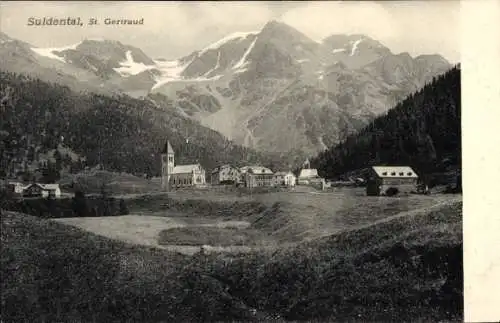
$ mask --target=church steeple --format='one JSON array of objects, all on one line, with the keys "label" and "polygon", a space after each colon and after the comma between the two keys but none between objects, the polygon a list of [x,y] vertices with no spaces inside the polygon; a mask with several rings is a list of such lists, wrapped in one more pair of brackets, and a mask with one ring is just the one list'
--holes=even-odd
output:
[{"label": "church steeple", "polygon": [[162,190],[169,191],[171,173],[173,174],[175,163],[174,159],[175,155],[174,151],[169,141],[167,140],[161,154],[162,156],[162,167],[161,171],[162,171],[161,178]]},{"label": "church steeple", "polygon": [[174,154],[173,148],[172,147],[168,139],[165,144],[163,149],[162,154]]}]

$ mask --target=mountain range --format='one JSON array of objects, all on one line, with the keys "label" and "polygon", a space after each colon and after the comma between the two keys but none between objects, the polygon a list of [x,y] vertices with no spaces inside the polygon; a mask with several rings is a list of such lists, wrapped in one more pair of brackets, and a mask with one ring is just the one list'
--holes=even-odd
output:
[{"label": "mountain range", "polygon": [[42,80],[66,85],[76,91],[90,91],[102,94],[124,94],[154,103],[160,110],[173,110],[184,117],[216,131],[237,144],[267,152],[315,154],[336,144],[348,134],[360,130],[377,116],[383,114],[400,101],[452,67],[442,56],[434,54],[413,57],[406,53],[395,54],[378,41],[365,35],[332,35],[319,42],[315,41],[293,28],[281,22],[270,21],[260,31],[243,33],[237,32],[176,60],[152,58],[138,48],[117,41],[101,39],[86,39],[76,44],[58,48],[40,48],[0,33],[0,55],[3,70],[33,75]]}]

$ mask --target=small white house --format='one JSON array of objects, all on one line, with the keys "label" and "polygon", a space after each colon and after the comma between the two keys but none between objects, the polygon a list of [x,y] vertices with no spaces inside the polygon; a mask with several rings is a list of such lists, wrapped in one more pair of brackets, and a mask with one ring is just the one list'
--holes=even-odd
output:
[{"label": "small white house", "polygon": [[58,198],[61,196],[61,192],[59,184],[40,184],[44,190],[45,191],[47,192],[47,196],[50,195],[54,197]]},{"label": "small white house", "polygon": [[296,177],[292,172],[288,172],[283,171],[279,172],[274,173],[274,185],[277,186],[282,186],[291,187],[295,186],[296,182]]},{"label": "small white house", "polygon": [[19,182],[9,182],[8,185],[10,191],[17,194],[22,194],[24,190],[26,187],[25,185]]},{"label": "small white house", "polygon": [[300,172],[298,179],[298,184],[301,185],[306,185],[310,184],[314,180],[319,178],[318,173],[316,169],[312,169],[308,168],[306,169],[302,169]]},{"label": "small white house", "polygon": [[61,191],[59,185],[60,184],[47,184],[35,183],[27,186],[23,189],[23,196],[30,197],[47,197],[52,196],[50,197],[59,198],[61,195]]}]

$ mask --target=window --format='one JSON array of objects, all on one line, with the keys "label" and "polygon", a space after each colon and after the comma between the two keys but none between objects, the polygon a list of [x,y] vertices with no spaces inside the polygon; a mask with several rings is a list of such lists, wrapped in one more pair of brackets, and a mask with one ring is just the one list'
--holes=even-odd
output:
[{"label": "window", "polygon": [[383,176],[387,176],[387,172],[383,172],[382,174]]},{"label": "window", "polygon": [[407,174],[408,176],[412,176],[412,172],[408,172]]},{"label": "window", "polygon": [[169,162],[173,162],[173,156],[169,156],[168,159]]},{"label": "window", "polygon": [[400,172],[399,175],[400,176],[404,176],[404,172]]},{"label": "window", "polygon": [[162,160],[163,158],[163,162],[167,162],[167,156],[163,156]]},{"label": "window", "polygon": [[391,175],[391,176],[395,176],[396,174],[396,172],[392,172]]}]

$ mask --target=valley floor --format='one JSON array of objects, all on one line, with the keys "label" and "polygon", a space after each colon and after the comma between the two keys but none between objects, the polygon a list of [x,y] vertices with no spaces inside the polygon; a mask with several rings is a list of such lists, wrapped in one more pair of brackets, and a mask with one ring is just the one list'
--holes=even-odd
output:
[{"label": "valley floor", "polygon": [[[246,252],[254,250],[271,250],[345,231],[385,222],[398,217],[427,212],[439,207],[461,201],[461,196],[440,194],[429,196],[416,195],[396,198],[374,197],[364,196],[362,190],[349,188],[330,192],[304,191],[284,192],[239,196],[235,194],[222,194],[215,192],[179,191],[167,194],[161,193],[144,195],[132,194],[120,196],[127,199],[133,214],[113,217],[66,218],[54,220],[62,223],[71,225],[108,238],[190,254],[200,251],[200,246],[205,245],[205,251]],[[217,245],[208,245],[204,233],[218,231],[227,236],[216,241]],[[251,237],[239,241],[237,245],[230,245],[232,230]],[[245,212],[249,203],[256,203],[257,207],[251,212]],[[142,198],[148,201],[144,206],[136,205]],[[178,201],[176,207],[168,207],[169,201]],[[208,204],[210,209],[202,210]]]}]

